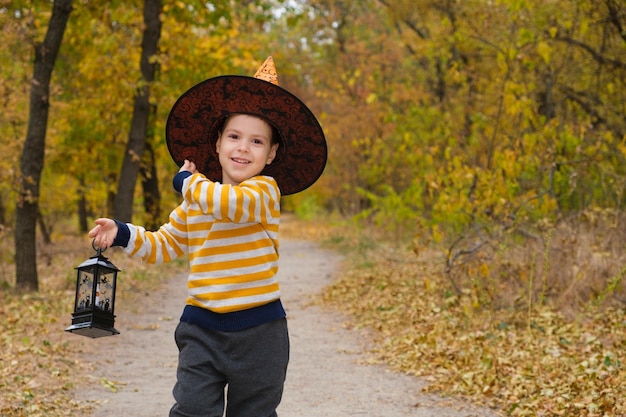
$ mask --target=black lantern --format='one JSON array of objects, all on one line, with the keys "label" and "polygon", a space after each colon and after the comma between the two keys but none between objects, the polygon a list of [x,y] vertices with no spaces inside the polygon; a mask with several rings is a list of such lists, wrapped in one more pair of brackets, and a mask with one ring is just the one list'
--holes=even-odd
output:
[{"label": "black lantern", "polygon": [[105,251],[95,247],[92,241],[92,247],[98,253],[77,267],[77,278],[74,311],[72,315],[72,325],[64,330],[77,334],[93,338],[120,334],[114,327],[114,313],[116,282],[119,269],[101,254]]}]

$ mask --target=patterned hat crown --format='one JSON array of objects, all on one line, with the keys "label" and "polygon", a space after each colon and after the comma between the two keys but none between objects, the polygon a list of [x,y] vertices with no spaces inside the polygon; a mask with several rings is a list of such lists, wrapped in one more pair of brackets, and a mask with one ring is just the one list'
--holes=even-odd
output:
[{"label": "patterned hat crown", "polygon": [[264,62],[254,75],[254,78],[261,79],[271,83],[278,86],[279,85],[277,72],[274,61],[272,56],[269,56]]}]

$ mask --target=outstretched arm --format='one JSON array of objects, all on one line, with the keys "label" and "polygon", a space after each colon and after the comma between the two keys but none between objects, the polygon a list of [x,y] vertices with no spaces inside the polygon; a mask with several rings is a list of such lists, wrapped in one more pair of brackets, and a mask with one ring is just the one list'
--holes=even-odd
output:
[{"label": "outstretched arm", "polygon": [[118,225],[114,220],[106,218],[100,218],[95,220],[96,226],[90,230],[88,236],[94,240],[94,246],[98,248],[105,249],[112,245],[117,235],[118,231]]}]

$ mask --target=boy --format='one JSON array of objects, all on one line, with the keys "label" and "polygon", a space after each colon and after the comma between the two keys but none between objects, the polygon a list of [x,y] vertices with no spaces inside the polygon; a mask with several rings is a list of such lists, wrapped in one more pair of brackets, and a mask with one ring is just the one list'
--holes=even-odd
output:
[{"label": "boy", "polygon": [[[175,104],[168,119],[166,137],[171,155],[181,168],[174,178],[174,188],[183,194],[183,202],[170,215],[169,222],[155,232],[109,219],[98,219],[89,234],[97,247],[122,246],[127,253],[150,263],[167,262],[187,254],[189,258],[188,297],[174,337],[180,352],[174,396],[176,401],[170,412],[170,417],[221,417],[225,411],[231,417],[274,417],[282,395],[289,355],[287,323],[276,275],[278,268],[278,232],[280,212],[280,195],[296,193],[313,184],[322,173],[327,155],[324,135],[315,117],[299,99],[277,85],[276,71],[270,56],[254,77],[228,76],[211,78],[191,88]],[[229,397],[224,398],[225,386]]]}]

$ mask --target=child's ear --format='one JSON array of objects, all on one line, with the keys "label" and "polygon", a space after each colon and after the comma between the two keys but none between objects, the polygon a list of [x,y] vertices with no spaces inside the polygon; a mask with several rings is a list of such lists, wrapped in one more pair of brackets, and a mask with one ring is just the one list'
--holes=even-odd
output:
[{"label": "child's ear", "polygon": [[215,149],[216,153],[220,153],[219,152],[221,137],[221,132],[218,133],[218,138],[216,142],[216,147]]},{"label": "child's ear", "polygon": [[277,153],[277,148],[278,150],[279,144],[277,143],[272,145],[269,153],[268,156],[266,165],[270,165],[275,158]]}]

